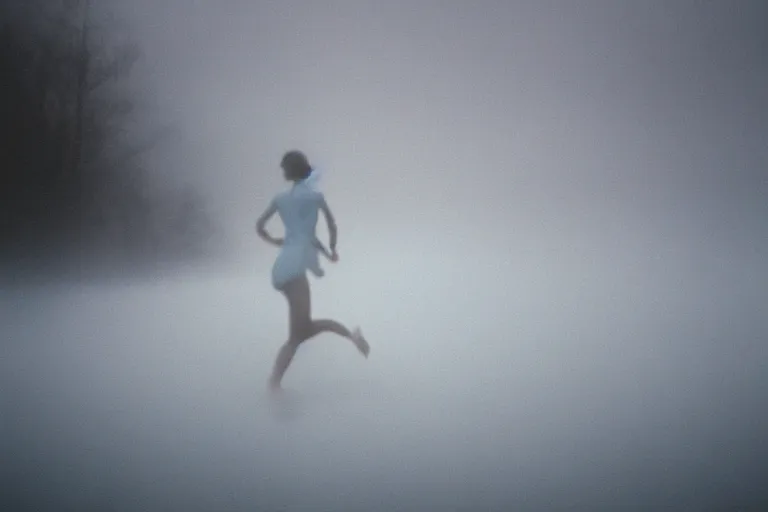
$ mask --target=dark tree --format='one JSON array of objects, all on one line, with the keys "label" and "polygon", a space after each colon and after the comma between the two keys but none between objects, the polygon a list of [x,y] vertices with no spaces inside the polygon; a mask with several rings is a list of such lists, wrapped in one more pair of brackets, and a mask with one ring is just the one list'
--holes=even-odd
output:
[{"label": "dark tree", "polygon": [[[136,109],[135,94],[124,86],[124,79],[142,54],[135,43],[115,43],[109,31],[93,23],[90,0],[27,0],[0,9],[0,76],[4,77],[0,94],[0,161],[0,249],[6,258],[54,252],[62,254],[109,249],[113,257],[152,258],[164,252],[178,253],[179,239],[183,239],[189,257],[204,245],[204,239],[210,232],[201,198],[185,190],[161,197],[151,192],[151,174],[141,158],[159,139],[157,132],[138,140],[129,128]],[[177,222],[154,218],[161,206],[157,202],[180,204]]]}]

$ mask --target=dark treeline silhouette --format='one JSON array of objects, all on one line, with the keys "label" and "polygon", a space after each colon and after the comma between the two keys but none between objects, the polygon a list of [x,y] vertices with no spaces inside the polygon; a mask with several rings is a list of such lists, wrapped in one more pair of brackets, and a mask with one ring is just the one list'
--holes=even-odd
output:
[{"label": "dark treeline silhouette", "polygon": [[113,41],[109,30],[94,23],[89,0],[67,0],[59,1],[25,0],[0,6],[0,74],[3,78],[0,93],[0,256],[3,260],[60,259],[86,254],[110,261],[150,262],[164,259],[195,258],[204,254],[213,228],[200,195],[188,187],[157,187],[143,158],[160,141],[157,133],[136,127],[136,100],[126,83],[132,66],[142,56],[137,44]]}]

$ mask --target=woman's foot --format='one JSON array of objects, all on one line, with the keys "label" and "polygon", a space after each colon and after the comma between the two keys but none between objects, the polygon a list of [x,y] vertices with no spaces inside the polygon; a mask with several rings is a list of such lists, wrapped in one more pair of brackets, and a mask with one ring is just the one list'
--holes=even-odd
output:
[{"label": "woman's foot", "polygon": [[363,356],[368,357],[370,351],[370,347],[368,343],[365,339],[359,327],[351,333],[351,339]]},{"label": "woman's foot", "polygon": [[268,389],[270,393],[275,394],[281,392],[282,390],[280,383],[273,378],[270,378],[268,382]]}]

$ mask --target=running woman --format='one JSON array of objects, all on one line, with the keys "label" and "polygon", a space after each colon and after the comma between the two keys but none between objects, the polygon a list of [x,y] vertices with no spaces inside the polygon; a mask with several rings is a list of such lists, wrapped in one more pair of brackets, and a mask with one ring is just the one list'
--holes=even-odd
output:
[{"label": "running woman", "polygon": [[[274,197],[267,208],[258,219],[256,225],[257,234],[266,242],[281,248],[272,268],[272,286],[286,297],[289,308],[289,336],[278,352],[268,384],[271,391],[278,391],[283,377],[300,344],[322,332],[331,332],[350,340],[363,356],[368,357],[370,347],[358,327],[352,332],[339,322],[328,319],[311,319],[311,295],[306,270],[321,278],[324,274],[319,264],[318,252],[322,252],[332,262],[337,262],[337,229],[334,217],[322,193],[310,186],[309,179],[313,170],[304,154],[299,151],[289,151],[282,157],[281,166],[285,179],[293,184],[290,188]],[[285,239],[272,237],[266,230],[266,224],[276,212],[285,226]],[[320,210],[324,215],[329,231],[329,252],[317,238],[315,231]]]}]

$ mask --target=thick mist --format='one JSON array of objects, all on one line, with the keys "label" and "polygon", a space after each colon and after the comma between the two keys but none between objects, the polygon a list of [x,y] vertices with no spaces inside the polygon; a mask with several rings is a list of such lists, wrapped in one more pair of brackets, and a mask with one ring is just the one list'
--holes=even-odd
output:
[{"label": "thick mist", "polygon": [[[435,2],[203,2],[138,0],[99,6],[129,29],[144,53],[130,77],[177,131],[178,143],[146,156],[159,180],[183,178],[204,196],[226,236],[227,265],[177,266],[167,272],[73,283],[6,275],[0,294],[0,467],[7,510],[759,510],[765,503],[767,415],[762,391],[768,385],[767,130],[765,9],[756,2]],[[253,222],[272,196],[284,187],[278,164],[283,151],[300,147],[325,172],[322,187],[339,223],[339,262],[313,283],[313,314],[362,327],[373,349],[367,361],[346,341],[325,334],[302,345],[285,378],[286,399],[275,403],[264,393],[273,358],[287,334],[286,301],[269,286],[269,270],[276,252],[256,239]]]}]

